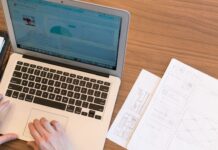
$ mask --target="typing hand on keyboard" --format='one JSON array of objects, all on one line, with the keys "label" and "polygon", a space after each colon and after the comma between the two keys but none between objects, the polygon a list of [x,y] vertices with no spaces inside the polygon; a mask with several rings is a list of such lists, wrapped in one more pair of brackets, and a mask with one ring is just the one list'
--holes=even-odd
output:
[{"label": "typing hand on keyboard", "polygon": [[72,146],[69,140],[66,135],[64,130],[60,124],[56,121],[52,121],[50,122],[44,118],[39,119],[41,120],[36,119],[31,123],[29,123],[29,126],[30,132],[35,141],[33,142],[29,142],[28,145],[29,145],[35,150],[73,150]]},{"label": "typing hand on keyboard", "polygon": [[[6,114],[8,109],[9,109],[10,105],[9,101],[4,101],[6,102],[1,102],[0,105],[0,123],[3,123],[3,120]],[[12,133],[8,134],[7,134],[0,136],[0,145],[6,142],[13,140],[17,138],[17,135]],[[4,96],[0,95],[0,101],[2,101],[3,97]]]}]

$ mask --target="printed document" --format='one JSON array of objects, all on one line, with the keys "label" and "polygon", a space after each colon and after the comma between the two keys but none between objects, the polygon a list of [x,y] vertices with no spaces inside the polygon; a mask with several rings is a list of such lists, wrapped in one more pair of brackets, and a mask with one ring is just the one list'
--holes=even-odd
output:
[{"label": "printed document", "polygon": [[144,70],[142,70],[140,74],[126,100],[120,111],[117,116],[108,133],[108,134],[107,138],[116,143],[126,148],[141,118],[144,113],[149,102],[160,80],[160,78]]},{"label": "printed document", "polygon": [[153,96],[150,103],[138,125],[128,145],[129,150],[218,150],[218,80],[207,75],[174,59],[171,62]]}]

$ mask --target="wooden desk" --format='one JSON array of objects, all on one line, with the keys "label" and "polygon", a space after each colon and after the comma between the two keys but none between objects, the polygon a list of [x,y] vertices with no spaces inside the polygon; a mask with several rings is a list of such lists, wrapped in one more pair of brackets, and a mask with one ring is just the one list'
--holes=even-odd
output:
[{"label": "wooden desk", "polygon": [[[218,78],[218,2],[214,0],[135,0],[87,0],[96,3],[125,9],[131,12],[131,20],[125,66],[123,74],[122,83],[113,115],[112,121],[113,121],[123,103],[140,71],[143,68],[161,77],[169,63],[171,58],[176,58],[217,78]],[[4,145],[0,149],[28,150],[24,142],[18,140]],[[105,150],[122,150],[122,148],[107,140],[105,146]],[[2,9],[0,11],[0,30],[6,30],[5,23],[3,18]]]}]

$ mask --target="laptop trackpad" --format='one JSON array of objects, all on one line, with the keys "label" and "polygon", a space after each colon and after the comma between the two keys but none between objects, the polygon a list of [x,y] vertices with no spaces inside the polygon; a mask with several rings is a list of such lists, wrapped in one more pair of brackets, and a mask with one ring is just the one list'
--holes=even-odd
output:
[{"label": "laptop trackpad", "polygon": [[33,137],[30,134],[28,126],[28,123],[33,121],[35,119],[41,119],[43,117],[47,119],[49,121],[55,120],[59,122],[60,122],[60,124],[64,127],[62,128],[66,128],[68,120],[68,118],[64,116],[61,116],[61,115],[48,112],[36,109],[32,109],[29,116],[24,132],[24,136],[31,138]]}]

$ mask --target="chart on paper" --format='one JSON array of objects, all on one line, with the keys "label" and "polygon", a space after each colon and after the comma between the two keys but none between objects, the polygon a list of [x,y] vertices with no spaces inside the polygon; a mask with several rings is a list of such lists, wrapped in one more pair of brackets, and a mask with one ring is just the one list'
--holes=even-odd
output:
[{"label": "chart on paper", "polygon": [[145,149],[160,150],[218,150],[218,116],[217,118],[218,111],[218,85],[217,80],[202,73],[176,60],[172,60],[157,89],[152,99],[150,104],[133,135],[128,147],[131,150],[143,150]]}]

